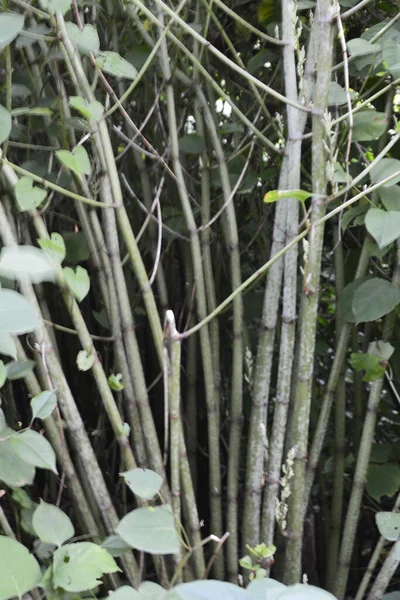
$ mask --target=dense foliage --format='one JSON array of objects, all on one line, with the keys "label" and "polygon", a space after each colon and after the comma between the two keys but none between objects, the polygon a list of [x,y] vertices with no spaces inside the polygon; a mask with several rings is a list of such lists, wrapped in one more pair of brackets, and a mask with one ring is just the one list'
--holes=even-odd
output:
[{"label": "dense foliage", "polygon": [[0,214],[0,357],[0,600],[29,593],[37,600],[43,592],[51,600],[113,592],[123,600],[136,598],[337,598],[398,599],[400,455],[398,445],[400,374],[400,171],[398,114],[400,71],[400,16],[397,3],[344,0],[263,0],[257,5],[247,0],[146,1],[142,0],[3,0],[0,16],[0,141],[1,145]]}]

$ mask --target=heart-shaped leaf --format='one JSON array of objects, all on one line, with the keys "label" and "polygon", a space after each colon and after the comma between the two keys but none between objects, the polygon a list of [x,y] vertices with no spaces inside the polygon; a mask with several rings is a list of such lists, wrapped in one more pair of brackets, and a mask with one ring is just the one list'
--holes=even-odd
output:
[{"label": "heart-shaped leaf", "polygon": [[39,538],[43,541],[60,547],[63,543],[74,536],[75,532],[72,522],[66,514],[57,507],[40,500],[40,503],[34,512],[32,520],[32,524],[35,531]]},{"label": "heart-shaped leaf", "polygon": [[117,534],[134,548],[146,552],[157,554],[175,554],[179,552],[180,542],[176,532],[174,519],[170,505],[166,504],[161,506],[145,508],[138,508],[127,514],[120,522],[116,530]]},{"label": "heart-shaped leaf", "polygon": [[71,267],[65,267],[63,271],[66,282],[79,303],[85,298],[88,293],[90,289],[90,280],[86,269],[78,265],[75,272]]},{"label": "heart-shaped leaf", "polygon": [[53,13],[60,12],[63,16],[69,9],[71,4],[71,0],[40,0],[40,4],[43,9],[49,11],[47,12]]},{"label": "heart-shaped leaf", "polygon": [[30,332],[38,327],[38,315],[36,310],[21,294],[9,289],[0,289],[0,332],[5,332],[19,335]]},{"label": "heart-shaped leaf", "polygon": [[119,55],[118,53],[110,51],[107,51],[101,52],[96,56],[96,65],[102,70],[112,75],[133,80],[136,78],[137,72],[136,68],[130,63]]},{"label": "heart-shaped leaf", "polygon": [[83,98],[79,96],[73,96],[69,98],[69,103],[73,108],[81,113],[85,117],[92,120],[97,121],[100,119],[104,112],[104,107],[100,102],[96,101],[88,102]]},{"label": "heart-shaped leaf", "polygon": [[10,441],[13,449],[19,457],[27,463],[37,467],[50,470],[57,474],[56,461],[55,452],[47,439],[35,431],[29,429],[21,433],[12,437]]},{"label": "heart-shaped leaf", "polygon": [[32,246],[16,246],[14,247],[4,247],[1,252],[0,257],[0,275],[9,279],[27,278],[33,283],[41,283],[45,281],[53,282],[55,279],[55,271],[54,267],[50,262],[43,250]]},{"label": "heart-shaped leaf", "polygon": [[79,176],[84,175],[90,175],[91,169],[89,157],[84,147],[82,146],[78,146],[73,153],[67,150],[60,150],[56,152],[56,156],[63,165],[72,171]]},{"label": "heart-shaped leaf", "polygon": [[11,132],[12,124],[11,116],[8,110],[0,104],[0,144],[7,140]]},{"label": "heart-shaped leaf", "polygon": [[60,265],[65,258],[66,254],[66,246],[63,237],[59,233],[53,232],[50,239],[39,239],[38,243],[46,255],[53,264]]},{"label": "heart-shaped leaf", "polygon": [[400,212],[396,211],[387,211],[375,208],[371,208],[366,215],[365,222],[366,227],[371,236],[375,239],[378,245],[381,249],[394,241],[400,237]]},{"label": "heart-shaped leaf", "polygon": [[[12,487],[20,487],[26,485],[31,485],[35,476],[35,467],[24,460],[18,455],[12,446],[11,441],[11,437],[10,438],[0,443],[0,481]],[[10,428],[4,426],[1,431],[2,437],[12,436],[17,433]],[[0,590],[2,589],[0,585]]]},{"label": "heart-shaped leaf", "polygon": [[0,14],[0,51],[2,50],[12,42],[23,28],[24,26],[24,14],[9,12],[5,12]]},{"label": "heart-shaped leaf", "polygon": [[392,177],[385,185],[385,187],[389,187],[394,185],[400,181],[400,160],[393,158],[382,158],[371,170],[371,174],[370,174],[372,183],[379,183],[387,178]]},{"label": "heart-shaped leaf", "polygon": [[39,565],[33,555],[30,554],[27,548],[15,540],[5,536],[0,536],[0,600],[7,600],[14,597],[22,598],[24,594],[39,585],[42,576]]},{"label": "heart-shaped leaf", "polygon": [[36,418],[45,419],[51,415],[55,408],[57,404],[57,399],[56,395],[55,390],[46,390],[31,399],[32,421]]},{"label": "heart-shaped leaf", "polygon": [[352,302],[352,310],[357,323],[374,321],[391,312],[400,302],[400,288],[389,282],[381,278],[373,278],[361,284],[355,291]]},{"label": "heart-shaped leaf", "polygon": [[78,26],[71,22],[66,22],[66,28],[68,36],[73,44],[78,47],[79,51],[83,54],[89,55],[91,52],[95,55],[100,51],[100,40],[96,29],[90,24],[86,24],[81,31]]},{"label": "heart-shaped leaf", "polygon": [[143,499],[148,500],[152,499],[160,490],[162,486],[163,480],[161,476],[153,470],[142,468],[138,468],[122,473],[122,475],[126,483],[133,492],[135,494]]},{"label": "heart-shaped leaf", "polygon": [[10,333],[4,332],[0,332],[0,354],[10,357],[17,361],[17,351],[15,342],[13,337]]},{"label": "heart-shaped leaf", "polygon": [[48,193],[43,189],[38,187],[34,187],[32,179],[26,176],[22,176],[17,182],[14,188],[14,191],[19,209],[21,212],[35,209],[43,203]]},{"label": "heart-shaped leaf", "polygon": [[377,526],[381,535],[386,539],[390,541],[396,541],[400,539],[400,514],[392,512],[378,512],[375,517]]}]

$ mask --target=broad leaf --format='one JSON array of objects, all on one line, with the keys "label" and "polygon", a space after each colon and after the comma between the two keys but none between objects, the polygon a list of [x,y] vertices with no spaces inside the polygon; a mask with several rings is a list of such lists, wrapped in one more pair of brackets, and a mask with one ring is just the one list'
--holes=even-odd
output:
[{"label": "broad leaf", "polygon": [[63,16],[69,9],[71,4],[71,0],[40,0],[40,6],[45,10],[51,13],[61,12]]},{"label": "broad leaf", "polygon": [[159,492],[162,486],[163,480],[161,476],[152,470],[143,468],[138,468],[122,473],[122,475],[126,483],[135,494],[145,500],[150,500]]},{"label": "broad leaf", "polygon": [[380,278],[374,278],[361,284],[354,293],[352,304],[352,309],[356,323],[374,321],[391,312],[400,302],[400,288],[385,280]]},{"label": "broad leaf", "polygon": [[129,62],[120,56],[117,52],[106,51],[104,52],[99,52],[96,57],[96,65],[102,70],[112,75],[133,80],[136,78],[137,72],[136,68]]},{"label": "broad leaf", "polygon": [[352,141],[370,141],[379,138],[386,130],[387,126],[387,122],[385,114],[372,110],[357,111],[353,116],[353,124]]},{"label": "broad leaf", "polygon": [[36,364],[36,362],[32,360],[18,360],[16,361],[7,363],[6,367],[8,379],[12,381],[20,379],[24,377],[32,371]]},{"label": "broad leaf", "polygon": [[122,556],[124,554],[131,551],[131,546],[126,543],[120,536],[116,535],[110,535],[101,543],[101,547],[107,550],[111,556],[116,557]]},{"label": "broad leaf", "polygon": [[[294,584],[296,585],[289,586],[279,595],[275,596],[276,600],[336,600],[334,596],[330,593],[322,589],[312,585],[304,584]],[[268,598],[270,597],[268,594]]]},{"label": "broad leaf", "polygon": [[350,358],[352,367],[357,371],[364,371],[363,381],[374,381],[383,377],[388,363],[380,357],[374,354],[352,353]]},{"label": "broad leaf", "polygon": [[271,63],[276,61],[277,57],[271,50],[267,49],[262,49],[250,59],[247,65],[247,71],[252,74],[259,72],[263,68],[266,63]]},{"label": "broad leaf", "polygon": [[[21,33],[15,43],[15,47],[19,49],[28,47],[32,45],[39,40],[37,38],[26,35],[23,33]],[[51,29],[44,23],[40,23],[40,24],[30,27],[24,30],[24,31],[28,33],[32,33],[38,35],[47,35],[51,34]]]},{"label": "broad leaf", "polygon": [[[400,600],[400,591],[393,591],[395,592],[390,592],[386,594],[382,597],[382,600]],[[400,557],[396,557],[396,560],[400,560]],[[397,541],[396,546],[398,546],[398,542]]]},{"label": "broad leaf", "polygon": [[196,134],[192,134],[181,137],[179,140],[179,149],[181,153],[188,154],[201,154],[206,148],[204,140],[200,135]]},{"label": "broad leaf", "polygon": [[22,212],[36,209],[39,206],[44,202],[47,196],[47,191],[37,186],[33,186],[33,182],[31,178],[23,175],[17,182],[14,188],[15,195],[18,205],[19,210]]},{"label": "broad leaf", "polygon": [[10,113],[8,111],[4,106],[0,105],[0,144],[7,140],[10,134],[12,126],[12,122]]},{"label": "broad leaf", "polygon": [[79,96],[71,96],[69,99],[69,103],[73,108],[79,112],[85,117],[94,121],[98,121],[104,113],[104,108],[102,104],[98,101],[88,102],[83,98]]},{"label": "broad leaf", "polygon": [[231,583],[213,580],[203,581],[200,580],[182,584],[175,587],[167,593],[164,600],[214,600],[218,599],[229,600],[245,600],[249,598],[247,591],[240,587]]},{"label": "broad leaf", "polygon": [[388,512],[378,512],[375,516],[377,526],[380,533],[384,538],[390,541],[397,541],[400,537],[400,513]]},{"label": "broad leaf", "polygon": [[40,504],[36,509],[33,515],[32,524],[37,536],[43,541],[59,547],[66,541],[74,536],[75,532],[72,522],[66,514],[56,506],[40,500]]},{"label": "broad leaf", "polygon": [[13,337],[10,333],[4,332],[0,332],[0,354],[10,357],[17,361],[17,351],[15,342]]},{"label": "broad leaf", "polygon": [[13,449],[19,457],[27,463],[40,468],[50,470],[57,474],[56,461],[55,453],[52,447],[46,438],[35,431],[29,429],[12,437],[10,441]]},{"label": "broad leaf", "polygon": [[385,184],[385,187],[393,186],[400,181],[400,160],[392,158],[383,158],[378,164],[374,166],[371,170],[371,180],[373,184],[378,183],[384,180],[389,177],[394,176],[391,180]]},{"label": "broad leaf", "polygon": [[256,578],[252,581],[251,581],[247,588],[247,592],[249,593],[252,600],[261,600],[267,598],[273,600],[281,594],[281,593],[288,588],[282,583],[270,578]]},{"label": "broad leaf", "polygon": [[380,502],[383,496],[391,497],[400,490],[400,466],[393,464],[370,464],[368,469],[367,482],[367,491],[370,495],[373,498],[378,502]]},{"label": "broad leaf", "polygon": [[175,554],[179,552],[180,544],[175,528],[175,524],[173,514],[170,506],[166,504],[161,506],[145,508],[138,508],[127,514],[120,522],[116,530],[117,534],[134,548],[146,552],[157,554]]},{"label": "broad leaf", "polygon": [[90,288],[90,280],[86,269],[78,265],[75,272],[71,267],[65,267],[63,270],[64,277],[68,286],[79,303],[86,297],[89,292]]},{"label": "broad leaf", "polygon": [[302,190],[296,189],[298,190],[272,190],[265,194],[264,199],[264,203],[272,203],[284,198],[292,198],[302,202],[306,201],[310,197],[312,196],[312,193]]},{"label": "broad leaf", "polygon": [[71,22],[66,22],[66,28],[68,36],[73,44],[78,47],[79,51],[83,54],[90,55],[90,53],[96,55],[100,49],[100,40],[97,31],[93,25],[89,24],[84,25],[83,29],[81,31],[78,26]]},{"label": "broad leaf", "polygon": [[[346,210],[342,218],[341,223],[342,230],[345,231],[352,221],[361,215],[364,215],[368,210],[367,206],[354,206]],[[353,224],[356,226],[356,223]]]},{"label": "broad leaf", "polygon": [[348,100],[347,99],[347,95],[345,89],[336,82],[332,81],[329,86],[328,99],[328,106],[338,105],[342,105],[347,104]]},{"label": "broad leaf", "polygon": [[14,247],[4,247],[1,252],[0,257],[0,275],[12,280],[22,278],[27,278],[33,283],[41,283],[45,281],[55,282],[55,269],[42,249],[31,246],[16,246]]},{"label": "broad leaf", "polygon": [[50,239],[39,239],[38,243],[48,258],[53,264],[60,265],[64,261],[66,254],[66,248],[65,243],[63,237],[59,233],[53,232],[51,235]]},{"label": "broad leaf", "polygon": [[[4,441],[0,441],[0,481],[11,487],[19,487],[32,484],[35,476],[35,467],[21,459],[14,450],[11,444],[11,437]],[[17,432],[7,427],[2,429],[1,434],[2,439],[3,438],[11,436]]]},{"label": "broad leaf", "polygon": [[148,581],[144,581],[139,587],[139,592],[141,600],[166,600],[167,595],[167,591],[162,588],[161,586],[156,583]]},{"label": "broad leaf", "polygon": [[36,309],[20,294],[12,290],[6,289],[0,289],[0,332],[6,332],[20,335],[26,333],[30,332],[37,328],[39,323]]},{"label": "broad leaf", "polygon": [[50,416],[53,412],[57,404],[57,399],[55,390],[46,390],[31,399],[32,420],[36,418],[45,419]]},{"label": "broad leaf", "polygon": [[69,544],[58,549],[55,553],[53,559],[53,581],[54,587],[59,587],[69,592],[79,592],[89,590],[98,586],[101,582],[101,578],[103,574],[112,573],[120,570],[114,560],[109,553],[98,545],[88,542],[78,542],[80,543]]},{"label": "broad leaf", "polygon": [[378,191],[380,199],[387,211],[400,211],[400,185],[395,185],[390,187],[381,187]]},{"label": "broad leaf", "polygon": [[359,56],[371,54],[374,54],[380,51],[381,48],[379,44],[373,44],[367,40],[360,38],[353,38],[347,42],[348,51],[350,56]]},{"label": "broad leaf", "polygon": [[125,585],[120,587],[115,591],[113,592],[112,597],[113,595],[113,600],[142,600],[142,595],[132,587]]},{"label": "broad leaf", "polygon": [[63,233],[63,238],[65,242],[67,254],[65,259],[70,263],[76,264],[87,260],[90,256],[90,251],[85,233],[82,230],[77,232],[67,232]]},{"label": "broad leaf", "polygon": [[91,167],[89,157],[84,147],[81,145],[76,148],[74,152],[71,152],[67,150],[60,150],[55,153],[59,161],[66,167],[77,175],[79,176],[86,175],[90,175],[91,171]]},{"label": "broad leaf", "polygon": [[390,244],[400,237],[400,212],[392,211],[386,211],[372,207],[368,212],[365,218],[365,224],[367,229],[370,234],[376,241],[378,245],[381,249]]},{"label": "broad leaf", "polygon": [[8,12],[4,12],[0,14],[0,52],[13,41],[17,36],[19,32],[23,29],[24,25],[24,15],[19,13]]},{"label": "broad leaf", "polygon": [[39,585],[42,575],[39,565],[36,560],[29,552],[27,548],[15,540],[5,536],[0,536],[0,600],[7,600],[10,598],[17,597],[21,599],[23,595]]}]

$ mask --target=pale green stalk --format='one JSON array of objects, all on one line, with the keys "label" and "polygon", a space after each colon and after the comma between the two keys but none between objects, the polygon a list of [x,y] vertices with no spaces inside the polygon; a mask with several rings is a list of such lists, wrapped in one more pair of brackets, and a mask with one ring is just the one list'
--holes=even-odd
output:
[{"label": "pale green stalk", "polygon": [[367,600],[382,600],[382,599],[391,580],[397,571],[400,561],[398,556],[399,552],[395,542],[392,547],[383,564],[367,597]]},{"label": "pale green stalk", "polygon": [[[346,516],[342,538],[336,582],[334,590],[335,594],[339,600],[344,599],[350,567],[350,563],[355,541],[355,537],[360,514],[360,510],[372,446],[378,410],[384,382],[384,376],[371,384],[366,414],[364,422],[351,493]],[[396,319],[396,313],[394,311],[385,317],[382,335],[382,339],[386,341],[391,337]],[[400,243],[397,241],[397,252],[396,263],[392,280],[394,285],[400,286]]]},{"label": "pale green stalk", "polygon": [[308,447],[308,435],[315,342],[324,227],[313,226],[325,215],[326,209],[325,199],[327,188],[325,139],[326,133],[323,116],[327,106],[329,83],[330,85],[333,48],[333,20],[335,7],[330,0],[321,0],[317,8],[314,18],[318,24],[315,38],[316,50],[316,70],[317,76],[314,89],[313,102],[312,173],[313,190],[314,196],[312,202],[311,227],[308,237],[308,256],[304,266],[304,278],[299,330],[299,358],[297,367],[294,399],[292,429],[287,446],[295,448],[296,454],[294,468],[294,475],[291,486],[292,493],[289,499],[288,528],[288,538],[285,568],[285,581],[289,584],[299,583],[301,576],[302,540],[304,521],[304,501],[306,462]]},{"label": "pale green stalk", "polygon": [[[173,170],[178,182],[178,191],[186,221],[187,227],[191,237],[191,246],[193,266],[193,272],[196,289],[197,312],[200,319],[205,318],[207,310],[206,294],[199,236],[193,214],[179,157],[178,130],[174,90],[171,81],[171,70],[167,46],[165,40],[161,46],[161,64],[166,85],[166,90],[168,121]],[[208,414],[208,431],[211,507],[211,529],[219,538],[222,534],[221,478],[220,467],[219,432],[216,414],[219,409],[219,400],[218,391],[214,386],[213,358],[211,352],[210,336],[208,328],[203,328],[200,334],[200,340],[204,377],[205,391]],[[223,579],[223,554],[220,553],[215,564],[215,573],[218,578]]]}]

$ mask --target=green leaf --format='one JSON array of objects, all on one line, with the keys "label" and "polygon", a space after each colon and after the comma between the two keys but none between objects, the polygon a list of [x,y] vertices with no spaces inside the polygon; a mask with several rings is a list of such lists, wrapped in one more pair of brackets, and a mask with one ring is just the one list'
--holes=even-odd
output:
[{"label": "green leaf", "polygon": [[[382,598],[382,600],[400,600],[400,591],[395,591],[385,594]],[[400,558],[397,552],[396,560],[400,560]],[[398,548],[398,542],[396,542],[396,548]]]},{"label": "green leaf", "polygon": [[15,540],[5,536],[0,536],[0,600],[7,600],[11,598],[17,597],[21,599],[23,595],[32,589],[38,586],[42,578],[40,567],[36,560],[29,552],[27,548]]},{"label": "green leaf", "polygon": [[83,98],[79,96],[71,96],[69,99],[69,103],[73,108],[79,112],[85,117],[94,121],[98,121],[102,116],[104,112],[104,108],[102,104],[98,101],[88,102]]},{"label": "green leaf", "polygon": [[98,586],[101,582],[100,578],[103,574],[112,573],[120,570],[112,557],[106,550],[95,544],[88,542],[78,542],[80,543],[69,544],[58,549],[55,553],[53,559],[53,584],[55,588],[59,587],[69,592],[79,592],[89,590]]},{"label": "green leaf", "polygon": [[[400,161],[396,159],[392,158],[383,158],[371,170],[371,180],[373,184],[378,183],[391,176],[394,176],[393,178],[391,181],[385,184],[385,187],[389,187],[394,185],[400,181]],[[395,177],[394,174],[399,173]]]},{"label": "green leaf", "polygon": [[234,133],[242,133],[244,130],[244,126],[239,123],[233,123],[227,122],[218,128],[218,133],[224,135]]},{"label": "green leaf", "polygon": [[400,212],[392,211],[387,211],[375,208],[371,208],[367,213],[365,219],[365,223],[367,230],[376,241],[378,245],[381,249],[390,244],[400,237]]},{"label": "green leaf", "polygon": [[65,242],[66,248],[67,253],[66,258],[68,262],[76,264],[87,260],[90,256],[90,251],[85,233],[82,230],[77,232],[67,232],[63,233],[63,237]]},{"label": "green leaf", "polygon": [[53,232],[51,235],[50,239],[43,239],[45,238],[38,239],[38,243],[52,264],[61,265],[64,260],[66,256],[66,248],[65,243],[63,237],[59,233]]},{"label": "green leaf", "polygon": [[381,278],[374,278],[361,284],[355,291],[352,303],[352,309],[356,323],[367,322],[374,321],[391,312],[400,302],[400,289],[391,283]]},{"label": "green leaf", "polygon": [[253,579],[247,587],[247,591],[251,594],[251,598],[255,600],[259,599],[260,600],[271,597],[272,598],[278,598],[280,593],[281,593],[288,589],[287,586],[282,583],[270,578],[266,578],[262,579]]},{"label": "green leaf", "polygon": [[188,154],[201,154],[206,148],[204,140],[200,135],[196,134],[192,134],[181,137],[179,140],[179,149],[181,153]]},{"label": "green leaf", "polygon": [[387,122],[385,114],[372,110],[367,110],[363,111],[359,111],[353,115],[353,124],[352,141],[370,141],[379,138],[386,130],[387,126]]},{"label": "green leaf", "polygon": [[338,183],[351,183],[352,179],[351,175],[345,171],[340,163],[336,162],[334,166],[334,181]]},{"label": "green leaf", "polygon": [[96,63],[99,68],[112,75],[133,80],[136,78],[137,72],[136,68],[129,62],[120,56],[117,52],[106,51],[104,52],[99,52],[96,57]]},{"label": "green leaf", "polygon": [[14,362],[7,363],[6,367],[8,379],[12,381],[20,379],[24,377],[31,372],[36,365],[36,362],[32,360],[18,360]]},{"label": "green leaf", "polygon": [[258,6],[258,19],[261,24],[265,25],[273,18],[274,14],[274,0],[262,0]]},{"label": "green leaf", "polygon": [[357,371],[365,371],[363,378],[363,381],[374,381],[381,378],[384,374],[387,366],[387,361],[383,360],[378,356],[374,354],[352,353],[350,358],[352,367]]},{"label": "green leaf", "polygon": [[78,26],[71,22],[67,22],[65,24],[68,36],[73,44],[78,47],[79,51],[83,54],[88,55],[91,53],[95,55],[100,51],[100,40],[97,31],[93,25],[89,24],[84,25],[83,29],[81,31]]},{"label": "green leaf", "polygon": [[86,350],[82,350],[78,353],[77,357],[76,362],[78,369],[82,371],[86,371],[90,369],[93,365],[95,360],[95,358],[93,355],[89,355]]},{"label": "green leaf", "polygon": [[367,482],[367,492],[378,502],[380,502],[382,497],[386,496],[391,497],[399,491],[400,487],[400,466],[393,464],[370,464],[368,469]]},{"label": "green leaf", "polygon": [[155,554],[175,554],[179,552],[180,544],[175,528],[175,524],[174,519],[170,505],[167,504],[153,508],[138,508],[127,514],[120,522],[116,530],[120,537],[133,547],[139,550]]},{"label": "green leaf", "polygon": [[17,361],[17,351],[15,342],[13,337],[10,333],[4,332],[0,332],[0,354],[10,357]]},{"label": "green leaf", "polygon": [[7,426],[5,416],[3,411],[0,407],[0,432],[2,432]]},{"label": "green leaf", "polygon": [[29,464],[34,466],[53,471],[56,475],[58,472],[56,466],[56,458],[54,450],[46,438],[35,431],[31,430],[27,430],[12,437],[10,441],[13,449],[20,458]]},{"label": "green leaf", "polygon": [[40,504],[36,509],[33,515],[32,524],[37,536],[43,541],[59,547],[66,541],[74,536],[75,532],[73,525],[69,517],[61,510],[56,506],[40,500]]},{"label": "green leaf", "polygon": [[122,475],[126,483],[132,491],[135,494],[145,500],[150,500],[160,491],[163,483],[162,477],[157,473],[149,469],[142,468],[138,468],[122,473]]},{"label": "green leaf", "polygon": [[3,361],[1,359],[0,362],[0,388],[3,387],[4,384],[7,378],[7,373],[6,368]]},{"label": "green leaf", "polygon": [[108,551],[111,556],[115,557],[119,557],[126,553],[131,551],[131,546],[129,545],[117,535],[110,535],[102,542],[101,546]]},{"label": "green leaf", "polygon": [[31,399],[32,420],[38,418],[43,420],[50,416],[53,412],[57,404],[56,390],[46,390],[37,395]]},{"label": "green leaf", "polygon": [[39,323],[36,309],[20,294],[12,290],[6,289],[0,289],[0,332],[6,332],[19,335],[30,332],[37,328]]},{"label": "green leaf", "polygon": [[214,580],[206,581],[193,581],[189,583],[184,583],[176,586],[165,595],[165,600],[214,600],[218,599],[229,600],[249,600],[249,596],[246,590],[238,586],[231,583]]},{"label": "green leaf", "polygon": [[22,212],[36,209],[39,206],[44,202],[47,196],[46,190],[36,186],[34,188],[32,178],[23,175],[17,182],[14,188],[15,195],[19,209]]},{"label": "green leaf", "polygon": [[69,9],[71,4],[71,0],[40,0],[40,4],[41,8],[51,13],[60,12],[63,16]]},{"label": "green leaf", "polygon": [[10,134],[12,126],[11,116],[7,109],[0,104],[0,144],[7,140]]},{"label": "green leaf", "polygon": [[312,196],[312,193],[302,190],[272,190],[265,194],[264,199],[264,203],[272,203],[284,198],[293,198],[301,202],[305,201]]},{"label": "green leaf", "polygon": [[17,36],[24,26],[24,15],[19,13],[8,12],[4,12],[0,14],[0,52],[11,43]]},{"label": "green leaf", "polygon": [[63,270],[65,280],[71,291],[77,300],[79,303],[86,297],[89,292],[90,288],[90,280],[86,269],[78,265],[75,272],[71,267],[65,267]]},{"label": "green leaf", "polygon": [[91,167],[89,157],[84,147],[82,145],[77,147],[73,153],[67,150],[60,150],[55,153],[57,157],[61,164],[69,169],[79,176],[86,175],[90,175],[91,171]]},{"label": "green leaf", "polygon": [[[28,36],[21,33],[16,41],[15,47],[18,49],[26,48],[31,46],[38,41],[35,37]],[[30,27],[24,30],[25,32],[40,35],[47,35],[51,34],[51,30],[45,23],[40,23],[40,24]]]},{"label": "green leaf", "polygon": [[46,281],[55,282],[55,271],[54,267],[50,262],[43,250],[32,246],[14,246],[12,247],[4,247],[1,252],[0,257],[0,276],[13,280],[21,278],[27,278],[33,283],[37,284]]},{"label": "green leaf", "polygon": [[166,600],[167,592],[161,586],[156,583],[148,581],[144,581],[139,587],[139,595],[142,600]]},{"label": "green leaf", "polygon": [[142,595],[132,587],[125,585],[120,587],[115,591],[113,592],[112,597],[113,595],[113,600],[142,600]]},{"label": "green leaf", "polygon": [[379,44],[373,44],[367,40],[360,38],[355,38],[348,41],[347,44],[348,51],[350,56],[361,56],[370,54],[374,54],[380,51],[381,48]]},{"label": "green leaf", "polygon": [[113,374],[108,377],[108,384],[110,388],[114,391],[122,391],[125,387],[124,383],[122,381],[122,375],[123,374],[119,373],[117,374]]},{"label": "green leaf", "polygon": [[400,211],[400,185],[395,185],[390,187],[382,187],[378,189],[378,193],[381,201],[387,211]]},{"label": "green leaf", "polygon": [[380,533],[384,538],[390,541],[397,541],[400,537],[400,513],[388,512],[378,512],[375,516],[377,526]]},{"label": "green leaf", "polygon": [[373,354],[379,357],[383,360],[389,360],[393,354],[395,349],[390,343],[382,340],[377,340],[379,341],[374,341],[369,344],[368,352]]},{"label": "green leaf", "polygon": [[366,206],[360,206],[354,207],[354,206],[347,209],[343,215],[341,222],[341,226],[343,231],[344,232],[352,221],[357,217],[364,214],[368,211],[368,207]]},{"label": "green leaf", "polygon": [[343,105],[347,103],[347,95],[345,89],[336,82],[332,81],[329,85],[328,98],[328,106],[339,105]]},{"label": "green leaf", "polygon": [[247,65],[247,71],[252,74],[256,73],[262,69],[266,63],[272,63],[276,61],[277,56],[270,50],[266,49],[262,49],[250,59]]},{"label": "green leaf", "polygon": [[[0,442],[0,481],[11,487],[19,487],[32,484],[35,476],[35,467],[32,465],[27,463],[18,456],[11,445],[11,437],[5,441]],[[3,438],[15,434],[16,432],[10,428],[7,427],[2,429],[1,434]]]}]

